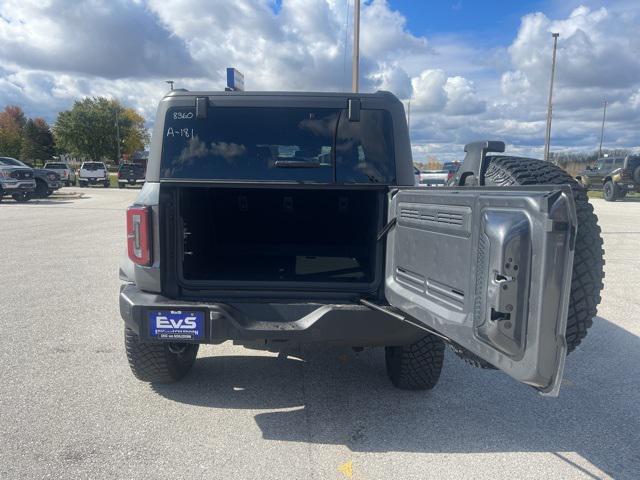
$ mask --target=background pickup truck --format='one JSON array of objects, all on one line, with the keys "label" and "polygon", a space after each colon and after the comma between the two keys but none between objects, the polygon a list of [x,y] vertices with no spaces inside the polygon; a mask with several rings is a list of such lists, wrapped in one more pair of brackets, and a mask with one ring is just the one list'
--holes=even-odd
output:
[{"label": "background pickup truck", "polygon": [[92,185],[101,184],[107,189],[110,185],[107,168],[103,162],[84,162],[81,166],[78,177],[78,182],[80,187],[85,187]]},{"label": "background pickup truck", "polygon": [[127,184],[132,186],[136,185],[140,185],[144,184],[145,180],[145,168],[143,165],[135,164],[121,164],[118,169],[118,188],[125,188]]}]

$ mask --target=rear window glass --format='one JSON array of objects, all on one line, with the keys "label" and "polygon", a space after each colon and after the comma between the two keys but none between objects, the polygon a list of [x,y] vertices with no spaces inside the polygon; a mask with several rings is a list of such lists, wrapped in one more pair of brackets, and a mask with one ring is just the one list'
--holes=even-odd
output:
[{"label": "rear window glass", "polygon": [[66,164],[60,163],[46,163],[44,167],[44,168],[57,169],[64,169],[68,168]]},{"label": "rear window glass", "polygon": [[361,122],[347,122],[345,110],[326,108],[243,107],[210,107],[206,119],[194,119],[193,108],[170,108],[164,125],[161,179],[198,179],[296,181],[331,183],[336,179],[340,182],[383,182],[388,180],[389,170],[394,172],[391,143],[392,134],[382,130],[391,126],[382,117],[389,112],[361,110]]},{"label": "rear window glass", "polygon": [[139,165],[128,164],[124,164],[119,167],[119,171],[122,172],[129,172],[134,171],[139,173],[144,171],[145,170],[143,166]]},{"label": "rear window glass", "polygon": [[82,165],[82,169],[91,170],[105,169],[105,165],[102,163],[86,163]]}]

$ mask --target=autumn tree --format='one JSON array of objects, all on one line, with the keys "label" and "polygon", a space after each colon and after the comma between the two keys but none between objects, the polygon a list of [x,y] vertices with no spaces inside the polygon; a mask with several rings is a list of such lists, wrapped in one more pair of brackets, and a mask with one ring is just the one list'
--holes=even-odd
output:
[{"label": "autumn tree", "polygon": [[26,123],[26,118],[21,108],[17,106],[7,106],[0,114],[0,155],[17,158],[21,155],[20,154],[22,139],[22,130]]}]

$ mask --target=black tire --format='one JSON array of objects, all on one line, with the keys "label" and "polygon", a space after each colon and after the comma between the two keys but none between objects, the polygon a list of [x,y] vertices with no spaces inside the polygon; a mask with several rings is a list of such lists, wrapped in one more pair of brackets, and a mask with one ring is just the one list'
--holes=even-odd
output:
[{"label": "black tire", "polygon": [[443,364],[445,344],[441,338],[428,334],[413,344],[401,346],[385,346],[385,356],[387,375],[395,387],[405,390],[428,390],[433,388],[438,382]]},{"label": "black tire", "polygon": [[49,189],[49,191],[48,189],[45,195],[45,197],[48,197],[52,195],[54,191]]},{"label": "black tire", "polygon": [[[199,346],[196,344],[142,343],[136,333],[125,327],[125,349],[130,367],[135,377],[142,381],[154,383],[172,383],[180,380],[189,372],[195,361]],[[175,353],[175,348],[184,349],[179,353]]]},{"label": "black tire", "polygon": [[110,186],[110,181],[109,183],[108,181],[104,183],[103,186],[105,188],[109,188]]},{"label": "black tire", "polygon": [[31,193],[27,192],[22,192],[24,193],[13,194],[12,197],[16,202],[20,203],[24,203],[28,202],[31,198]]},{"label": "black tire", "polygon": [[34,198],[44,198],[47,196],[47,192],[49,189],[47,184],[43,181],[44,180],[36,179],[36,188],[33,194]]},{"label": "black tire", "polygon": [[79,185],[81,188],[85,188],[87,185],[87,183],[85,182],[80,181],[79,184]]},{"label": "black tire", "polygon": [[123,182],[118,182],[118,188],[122,189],[126,187],[126,184],[122,183]]},{"label": "black tire", "polygon": [[601,300],[602,280],[604,276],[603,268],[604,264],[601,231],[585,190],[565,171],[548,162],[532,159],[512,157],[493,157],[490,162],[485,176],[486,184],[499,186],[524,185],[570,184],[577,209],[578,226],[575,247],[566,335],[568,352],[573,351],[587,334],[587,330],[592,326],[593,320],[597,313],[597,307]]},{"label": "black tire", "polygon": [[611,202],[616,200],[616,189],[614,183],[610,180],[606,182],[605,182],[603,186],[603,197],[606,201],[610,201]]}]

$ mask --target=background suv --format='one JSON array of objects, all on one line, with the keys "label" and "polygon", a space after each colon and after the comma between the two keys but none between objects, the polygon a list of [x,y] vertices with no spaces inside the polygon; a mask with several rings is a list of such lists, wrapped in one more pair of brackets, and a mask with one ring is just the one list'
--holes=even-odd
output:
[{"label": "background suv", "polygon": [[592,190],[602,190],[604,199],[608,201],[614,201],[625,197],[628,192],[638,191],[640,183],[640,155],[629,155],[625,157],[608,157],[599,159],[594,167],[587,167],[576,179],[586,188]]}]

